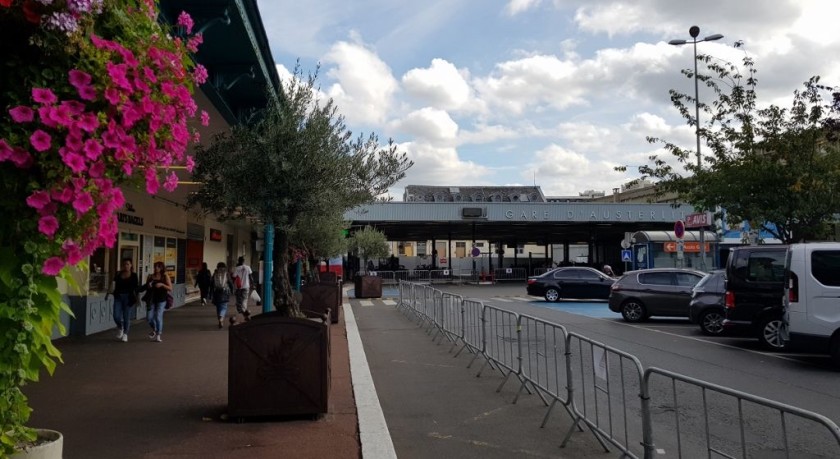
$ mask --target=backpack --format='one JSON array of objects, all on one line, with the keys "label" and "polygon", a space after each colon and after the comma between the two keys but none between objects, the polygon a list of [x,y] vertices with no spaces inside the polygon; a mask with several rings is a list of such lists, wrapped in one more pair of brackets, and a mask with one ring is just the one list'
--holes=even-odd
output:
[{"label": "backpack", "polygon": [[214,289],[220,290],[225,294],[230,294],[229,284],[226,272],[216,272],[213,276],[213,283]]}]

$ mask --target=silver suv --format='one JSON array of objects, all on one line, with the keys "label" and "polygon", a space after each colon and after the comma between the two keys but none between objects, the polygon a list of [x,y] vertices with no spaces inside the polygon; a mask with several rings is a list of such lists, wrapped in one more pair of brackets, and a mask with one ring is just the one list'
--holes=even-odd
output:
[{"label": "silver suv", "polygon": [[693,287],[704,277],[705,273],[691,269],[669,268],[656,268],[627,272],[612,285],[609,300],[609,307],[611,311],[621,313],[624,319],[629,322],[638,322],[654,316],[683,317],[687,318],[689,314],[689,305]]}]

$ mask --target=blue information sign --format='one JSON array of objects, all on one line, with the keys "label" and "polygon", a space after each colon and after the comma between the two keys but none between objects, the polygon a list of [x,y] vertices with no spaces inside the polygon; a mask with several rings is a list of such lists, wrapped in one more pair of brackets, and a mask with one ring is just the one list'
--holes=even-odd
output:
[{"label": "blue information sign", "polygon": [[621,254],[622,262],[632,262],[632,254],[631,250],[627,249],[621,250]]}]

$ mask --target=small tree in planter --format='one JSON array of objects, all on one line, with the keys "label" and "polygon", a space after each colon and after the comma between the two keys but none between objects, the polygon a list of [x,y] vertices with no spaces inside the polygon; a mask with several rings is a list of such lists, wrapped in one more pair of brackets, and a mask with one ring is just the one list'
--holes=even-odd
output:
[{"label": "small tree in planter", "polygon": [[238,127],[215,138],[211,146],[197,149],[195,179],[205,184],[189,202],[223,218],[250,218],[275,225],[277,238],[274,265],[275,308],[285,315],[300,316],[299,306],[293,294],[287,269],[290,259],[290,232],[306,214],[323,215],[332,212],[342,213],[354,207],[374,201],[405,175],[405,171],[413,164],[390,140],[383,148],[375,135],[353,139],[331,99],[324,103],[318,97],[315,74],[305,79],[297,67],[278,94],[268,94],[273,101],[252,125]]},{"label": "small tree in planter", "polygon": [[[291,228],[289,235],[290,245],[301,248],[307,252],[310,257],[310,261],[314,261],[320,258],[330,258],[346,252],[347,243],[343,233],[349,226],[349,222],[345,221],[341,212],[334,211],[326,214],[307,213],[302,215],[295,227]],[[306,279],[315,279],[316,273],[309,272]],[[313,262],[309,266],[317,266]]]},{"label": "small tree in planter", "polygon": [[[186,13],[179,16],[177,38],[160,24],[154,2],[134,0],[39,1],[0,0],[0,111],[0,213],[10,219],[0,226],[0,457],[12,453],[19,444],[36,439],[34,430],[24,427],[32,412],[20,388],[30,381],[37,381],[42,368],[52,373],[61,355],[50,339],[55,326],[63,334],[59,313],[70,310],[62,303],[55,276],[69,278],[68,267],[76,265],[101,246],[113,247],[117,234],[116,210],[125,202],[120,186],[143,186],[153,195],[161,185],[159,168],[192,163],[185,150],[198,137],[188,129],[188,122],[196,116],[197,106],[191,95],[194,83],[202,84],[207,76],[205,68],[193,64],[188,54],[202,42],[200,35],[187,38],[194,22]],[[177,184],[177,176],[170,172],[162,186],[171,191]],[[208,123],[207,114],[202,112],[202,123]]]},{"label": "small tree in planter", "polygon": [[369,259],[374,259],[382,258],[388,255],[389,249],[385,235],[380,231],[374,229],[369,226],[367,226],[362,229],[355,232],[348,240],[348,250],[364,260],[365,269],[368,275],[364,276],[357,274],[355,278],[355,294],[356,298],[369,298],[381,297],[382,293],[382,278],[370,275],[367,265]]}]

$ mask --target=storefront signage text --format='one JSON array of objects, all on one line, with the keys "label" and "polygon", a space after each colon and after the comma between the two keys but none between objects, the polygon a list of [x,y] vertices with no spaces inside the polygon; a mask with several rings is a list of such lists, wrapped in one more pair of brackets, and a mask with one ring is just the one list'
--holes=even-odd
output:
[{"label": "storefront signage text", "polygon": [[[613,211],[607,210],[590,212],[569,210],[558,216],[569,221],[671,221],[684,218],[684,212],[674,210],[648,211]],[[560,219],[552,216],[552,211],[537,211],[539,210],[515,212],[514,210],[506,210],[505,215],[506,219],[511,220],[515,219],[528,221],[551,220]]]},{"label": "storefront signage text", "polygon": [[211,228],[210,231],[210,240],[213,241],[221,241],[222,239],[222,234],[221,230]]},{"label": "storefront signage text", "polygon": [[118,212],[117,215],[118,222],[121,223],[139,226],[144,226],[144,221],[143,217]]}]

